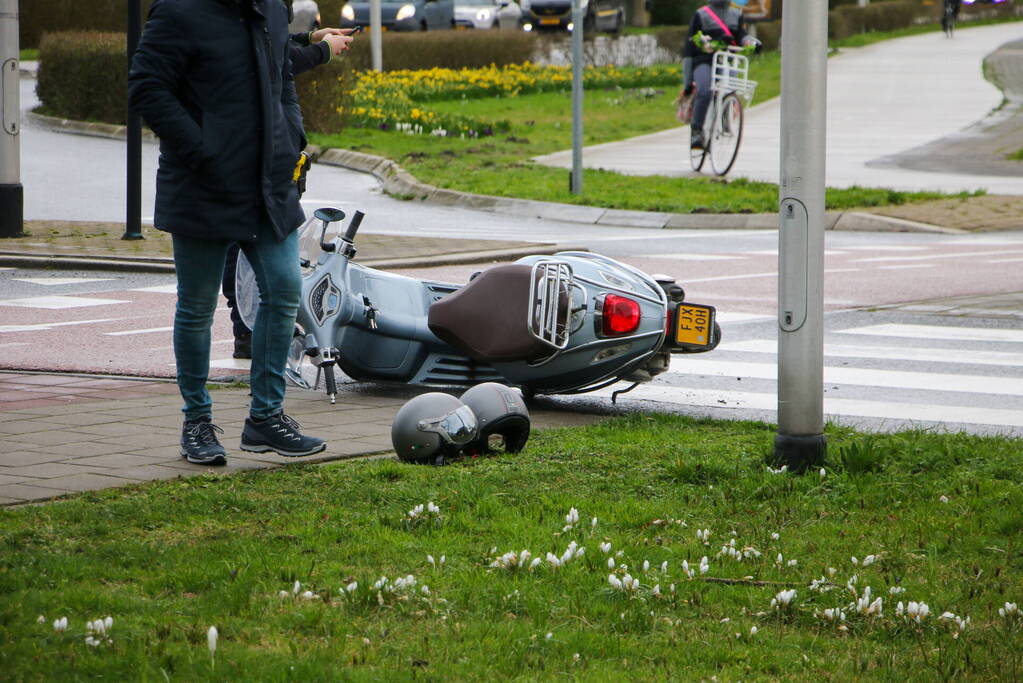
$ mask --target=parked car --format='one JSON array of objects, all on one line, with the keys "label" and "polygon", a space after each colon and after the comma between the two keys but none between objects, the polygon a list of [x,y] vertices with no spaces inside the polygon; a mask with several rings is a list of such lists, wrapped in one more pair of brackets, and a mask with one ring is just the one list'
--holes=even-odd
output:
[{"label": "parked car", "polygon": [[[381,26],[383,30],[408,31],[421,31],[453,28],[455,24],[454,13],[454,0],[414,0],[396,1],[381,0]],[[370,25],[370,2],[366,0],[351,0],[342,7],[340,28],[349,28],[358,25],[368,29]]]},{"label": "parked car", "polygon": [[521,21],[522,11],[516,2],[509,0],[456,0],[454,10],[456,28],[488,29],[493,28],[518,29]]},{"label": "parked car", "polygon": [[289,33],[304,33],[317,29],[321,26],[319,9],[317,3],[313,0],[294,0],[293,5],[293,19],[289,25]]},{"label": "parked car", "polygon": [[[572,31],[572,0],[522,0],[523,29],[527,31]],[[596,31],[619,34],[627,23],[626,7],[627,0],[581,0],[584,14],[583,34],[591,34]]]}]

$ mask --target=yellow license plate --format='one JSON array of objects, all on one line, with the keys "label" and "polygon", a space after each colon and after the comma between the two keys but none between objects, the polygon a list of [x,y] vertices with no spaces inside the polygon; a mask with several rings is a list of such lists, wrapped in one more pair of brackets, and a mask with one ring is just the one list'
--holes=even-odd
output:
[{"label": "yellow license plate", "polygon": [[684,302],[678,305],[676,315],[676,331],[675,336],[677,344],[699,347],[705,347],[711,345],[715,311],[714,307]]},{"label": "yellow license plate", "polygon": [[558,18],[540,18],[540,25],[559,25],[562,21]]}]

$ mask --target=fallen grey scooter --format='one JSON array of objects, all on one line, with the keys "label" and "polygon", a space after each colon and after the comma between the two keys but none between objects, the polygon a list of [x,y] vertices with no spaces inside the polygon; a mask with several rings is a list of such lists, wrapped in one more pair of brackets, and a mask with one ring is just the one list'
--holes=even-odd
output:
[{"label": "fallen grey scooter", "polygon": [[[473,275],[465,286],[415,279],[355,264],[354,240],[364,214],[356,211],[344,233],[328,238],[328,232],[346,216],[339,208],[321,208],[299,229],[303,290],[286,376],[295,386],[315,390],[322,380],[331,403],[336,402],[336,367],[355,380],[460,388],[491,381],[519,387],[527,398],[540,394],[567,394],[593,391],[622,381],[632,383],[618,395],[667,370],[672,354],[711,351],[721,341],[713,306],[685,302],[683,289],[669,276],[652,277],[630,266],[598,254],[575,251],[525,257],[514,263],[497,265]],[[251,328],[258,302],[255,280],[247,261],[240,254],[236,290],[241,314]]]}]

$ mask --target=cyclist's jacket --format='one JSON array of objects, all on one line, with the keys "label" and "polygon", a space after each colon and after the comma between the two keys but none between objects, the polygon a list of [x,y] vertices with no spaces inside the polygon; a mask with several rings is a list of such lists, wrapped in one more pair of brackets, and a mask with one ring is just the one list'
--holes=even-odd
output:
[{"label": "cyclist's jacket", "polygon": [[[704,5],[693,14],[683,51],[683,57],[692,59],[693,68],[701,64],[710,64],[713,60],[713,53],[705,52],[693,43],[692,38],[698,31],[714,40],[722,41],[730,45],[740,46],[747,34],[741,10],[731,7],[724,11],[719,11]],[[726,25],[731,35],[730,37],[721,24]]]}]

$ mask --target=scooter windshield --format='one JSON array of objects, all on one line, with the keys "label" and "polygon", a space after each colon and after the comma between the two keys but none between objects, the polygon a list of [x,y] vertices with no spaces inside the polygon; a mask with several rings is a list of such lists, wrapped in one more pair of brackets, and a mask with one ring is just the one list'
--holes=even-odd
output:
[{"label": "scooter windshield", "polygon": [[419,421],[418,425],[419,431],[438,433],[446,443],[460,446],[464,445],[475,438],[478,432],[478,423],[475,415],[469,406],[464,405],[438,418]]}]

